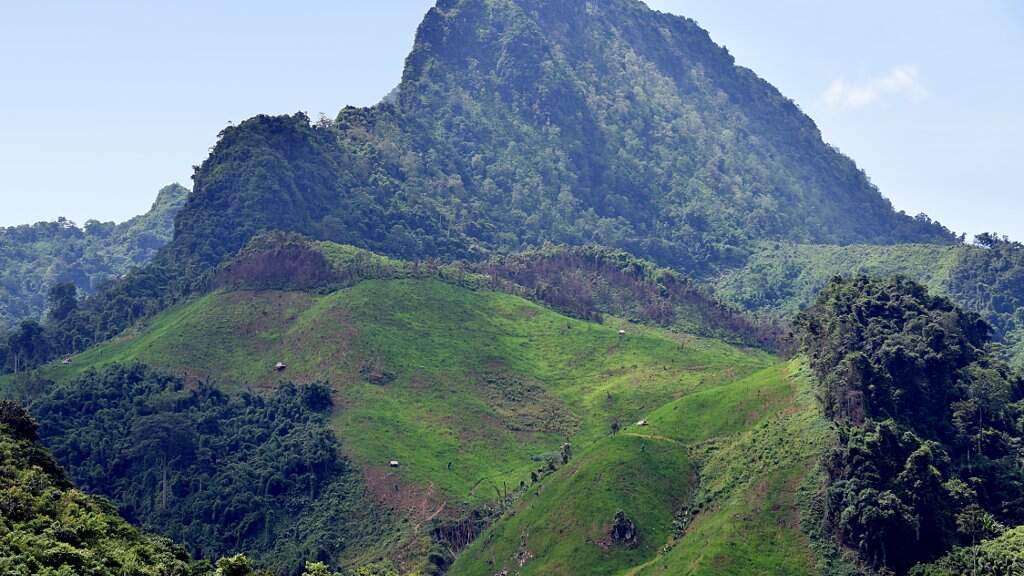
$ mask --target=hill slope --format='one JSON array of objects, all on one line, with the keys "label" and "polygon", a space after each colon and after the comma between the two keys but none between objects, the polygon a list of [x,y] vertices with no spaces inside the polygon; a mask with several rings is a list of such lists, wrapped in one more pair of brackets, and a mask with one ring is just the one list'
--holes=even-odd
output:
[{"label": "hill slope", "polygon": [[[541,467],[541,476],[567,440],[579,452],[606,439],[613,427],[632,422],[685,395],[732,381],[778,362],[768,354],[678,332],[635,324],[607,315],[600,324],[566,317],[520,297],[473,284],[473,276],[437,276],[369,279],[341,288],[225,288],[178,305],[121,337],[76,356],[70,365],[58,364],[8,380],[8,391],[28,390],[40,376],[63,383],[110,364],[140,362],[183,376],[189,383],[210,382],[229,392],[269,390],[284,378],[298,383],[329,382],[335,407],[329,424],[375,500],[407,520],[385,545],[387,556],[409,571],[424,561],[432,542],[446,542],[444,526],[457,525],[480,514],[485,527],[493,505],[502,508]],[[355,253],[341,247],[326,247],[334,259],[351,263]],[[115,500],[128,504],[128,495],[116,492],[121,483],[111,481],[104,487]],[[143,525],[160,530],[161,522],[143,516]],[[231,266],[222,269],[227,278],[239,279]],[[282,373],[273,369],[279,360],[288,366]],[[349,551],[342,560],[361,557],[358,551]],[[55,429],[68,418],[55,418]]]},{"label": "hill slope", "polygon": [[105,282],[127,273],[131,268],[145,265],[161,247],[171,240],[175,216],[184,204],[189,191],[176,183],[160,190],[149,212],[122,223],[89,221],[81,228],[66,220],[0,229],[0,329],[24,319],[40,319],[45,312],[47,291],[56,284],[71,282],[84,294],[92,294]]},{"label": "hill slope", "polygon": [[[829,437],[801,362],[768,368],[747,378],[695,392],[650,412],[645,425],[631,425],[619,434],[595,444],[526,494],[513,512],[480,537],[455,564],[450,574],[736,574],[814,574],[817,560],[807,536],[801,531],[801,513],[798,492],[802,485],[812,492],[818,479],[814,467]],[[615,512],[623,510],[639,532],[639,543],[631,546],[615,542],[610,535]]]},{"label": "hill slope", "polygon": [[[219,292],[165,312],[139,333],[97,347],[76,357],[72,366],[53,367],[43,373],[56,378],[95,366],[138,361],[197,380],[208,379],[230,390],[270,388],[284,377],[299,382],[330,381],[345,408],[337,414],[337,425],[362,464],[380,466],[395,458],[407,463],[399,475],[430,484],[460,499],[491,499],[504,480],[514,484],[530,475],[530,456],[554,450],[567,435],[592,441],[605,433],[616,416],[625,422],[701,384],[749,371],[771,361],[767,354],[741,351],[716,341],[674,336],[660,330],[611,321],[600,326],[560,316],[518,297],[493,292],[471,291],[434,280],[371,280],[325,296],[299,292]],[[289,366],[282,376],[272,370],[278,360]],[[449,474],[445,465],[454,458],[456,466]],[[625,338],[616,334],[619,327],[629,330]],[[487,482],[473,490],[482,477]]]}]

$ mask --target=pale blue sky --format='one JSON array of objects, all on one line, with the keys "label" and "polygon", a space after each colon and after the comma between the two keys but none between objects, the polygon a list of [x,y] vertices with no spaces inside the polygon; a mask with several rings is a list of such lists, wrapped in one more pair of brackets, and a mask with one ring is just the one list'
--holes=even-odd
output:
[{"label": "pale blue sky", "polygon": [[[372,105],[397,83],[416,27],[432,0],[359,0],[273,3],[249,1],[87,1],[0,2],[0,226],[65,216],[80,222],[90,218],[121,220],[146,210],[160,186],[176,180],[190,187],[191,165],[202,162],[220,129],[257,113],[324,112],[333,116],[343,105]],[[926,1],[730,0],[649,0],[651,7],[694,17],[743,64],[779,87],[819,123],[827,140],[854,158],[899,208],[913,214],[923,210],[957,231],[995,230],[1024,239],[1024,191],[1016,169],[1024,135],[1024,3],[1013,0]]]}]

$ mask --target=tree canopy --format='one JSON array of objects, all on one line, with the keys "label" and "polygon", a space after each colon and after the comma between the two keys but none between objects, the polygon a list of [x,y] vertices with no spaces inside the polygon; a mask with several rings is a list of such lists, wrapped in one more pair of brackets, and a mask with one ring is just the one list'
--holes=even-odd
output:
[{"label": "tree canopy", "polygon": [[804,348],[820,381],[825,412],[839,427],[839,445],[826,456],[828,519],[841,542],[857,551],[867,563],[903,573],[919,562],[934,560],[957,546],[973,545],[1024,522],[1024,477],[1018,465],[1024,455],[1024,383],[987,345],[992,329],[976,314],[962,311],[945,298],[930,295],[924,287],[904,278],[881,280],[859,277],[835,280],[822,293],[816,305],[799,317]]}]

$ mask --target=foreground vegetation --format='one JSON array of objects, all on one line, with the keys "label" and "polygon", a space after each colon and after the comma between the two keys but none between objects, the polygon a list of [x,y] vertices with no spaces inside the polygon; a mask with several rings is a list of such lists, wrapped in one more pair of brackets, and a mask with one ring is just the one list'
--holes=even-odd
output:
[{"label": "foreground vegetation", "polygon": [[[991,327],[974,314],[962,311],[945,298],[929,295],[925,288],[906,279],[878,280],[861,277],[828,285],[816,305],[800,317],[804,344],[821,385],[825,414],[838,425],[839,444],[825,456],[829,521],[837,540],[854,550],[870,566],[905,573],[917,563],[934,560],[958,546],[971,546],[1004,533],[1008,526],[1024,525],[1024,477],[1020,473],[1024,404],[1024,381],[987,348]],[[958,555],[944,565],[956,563]]]},{"label": "foreground vegetation", "polygon": [[148,535],[131,526],[117,514],[116,508],[106,501],[84,494],[71,485],[58,465],[38,443],[36,425],[24,410],[12,402],[0,401],[0,571],[11,576],[63,576],[69,574],[85,576],[107,576],[111,574],[138,576],[183,576],[207,574],[209,566],[194,566],[185,550],[164,538]]},{"label": "foreground vegetation", "polygon": [[250,551],[253,560],[277,573],[298,573],[307,559],[346,560],[349,549],[370,548],[365,541],[381,539],[390,527],[389,516],[366,497],[363,483],[343,457],[325,416],[332,406],[330,390],[321,384],[298,386],[286,383],[267,396],[247,394],[232,399],[207,383],[186,390],[183,381],[137,365],[130,368],[115,366],[101,373],[92,372],[51,391],[33,403],[33,411],[42,423],[41,437],[80,487],[88,491],[117,499],[122,513],[149,531],[157,531],[187,545],[195,557],[213,559],[240,550]]}]

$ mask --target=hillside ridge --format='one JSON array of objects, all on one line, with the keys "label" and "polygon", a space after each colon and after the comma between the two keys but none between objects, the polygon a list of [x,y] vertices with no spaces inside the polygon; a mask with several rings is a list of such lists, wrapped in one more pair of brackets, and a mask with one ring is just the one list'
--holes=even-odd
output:
[{"label": "hillside ridge", "polygon": [[189,191],[177,183],[161,188],[149,210],[122,223],[90,220],[80,225],[63,218],[50,222],[0,228],[0,328],[12,326],[22,320],[41,320],[47,306],[47,290],[61,283],[73,283],[82,295],[93,294],[110,281],[148,263],[160,248],[170,241],[173,235],[175,217],[185,203]]}]

